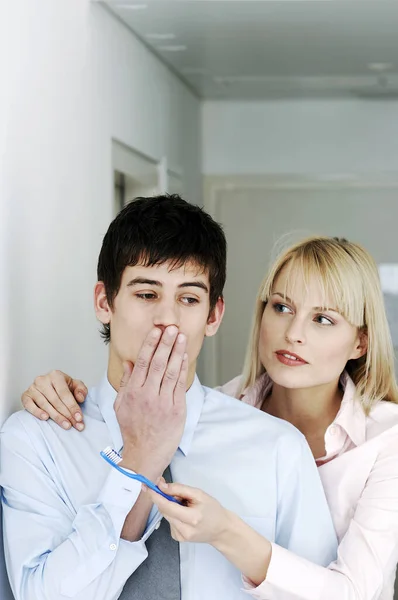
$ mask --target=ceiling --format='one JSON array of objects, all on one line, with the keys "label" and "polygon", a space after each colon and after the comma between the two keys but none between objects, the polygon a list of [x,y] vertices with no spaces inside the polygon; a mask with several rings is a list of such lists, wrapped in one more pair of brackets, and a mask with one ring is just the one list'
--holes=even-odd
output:
[{"label": "ceiling", "polygon": [[237,99],[254,100],[297,97],[352,97],[398,99],[398,0],[103,0],[105,4],[147,45],[203,99]]}]

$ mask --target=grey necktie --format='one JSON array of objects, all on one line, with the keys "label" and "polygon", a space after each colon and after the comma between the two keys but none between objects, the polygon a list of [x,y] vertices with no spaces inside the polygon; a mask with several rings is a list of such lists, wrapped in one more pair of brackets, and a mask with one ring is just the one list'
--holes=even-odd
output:
[{"label": "grey necktie", "polygon": [[[160,527],[152,533],[146,542],[148,557],[130,577],[127,581],[118,600],[180,600],[181,596],[180,583],[180,568],[179,545],[171,536],[169,523],[163,518],[160,523]],[[167,483],[172,481],[169,466],[163,475]]]}]

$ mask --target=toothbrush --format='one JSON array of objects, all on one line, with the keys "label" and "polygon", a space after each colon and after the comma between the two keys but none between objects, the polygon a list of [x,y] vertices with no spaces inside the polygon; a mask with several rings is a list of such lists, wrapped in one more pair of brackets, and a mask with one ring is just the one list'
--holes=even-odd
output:
[{"label": "toothbrush", "polygon": [[146,485],[147,487],[156,492],[168,500],[178,504],[182,504],[175,498],[167,494],[162,491],[154,484],[148,479],[144,476],[134,473],[128,471],[119,466],[119,464],[122,460],[122,456],[115,450],[110,447],[106,447],[103,451],[100,452],[101,457],[113,467],[120,472],[126,476],[130,478],[138,481]]}]

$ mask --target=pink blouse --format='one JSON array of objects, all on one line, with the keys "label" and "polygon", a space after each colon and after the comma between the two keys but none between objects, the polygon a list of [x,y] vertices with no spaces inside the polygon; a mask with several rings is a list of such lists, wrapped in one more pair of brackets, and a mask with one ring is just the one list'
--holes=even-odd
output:
[{"label": "pink blouse", "polygon": [[[314,564],[272,543],[272,556],[266,580],[256,587],[245,581],[245,590],[253,597],[262,600],[393,600],[396,565],[398,561],[398,405],[383,401],[379,402],[367,417],[359,403],[353,400],[355,387],[348,375],[344,374],[341,381],[344,387],[344,394],[340,409],[334,421],[328,428],[325,435],[326,455],[316,461],[329,505],[337,534],[339,543],[337,559],[326,568]],[[263,375],[254,386],[243,392],[241,399],[260,409],[265,388],[271,389],[272,384],[267,375]],[[232,396],[236,395],[240,381],[238,377],[221,387],[221,391]]]}]

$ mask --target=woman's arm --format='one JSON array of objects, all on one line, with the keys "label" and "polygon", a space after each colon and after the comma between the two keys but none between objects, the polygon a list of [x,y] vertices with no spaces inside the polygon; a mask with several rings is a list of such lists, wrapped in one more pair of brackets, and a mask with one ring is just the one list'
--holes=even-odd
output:
[{"label": "woman's arm", "polygon": [[24,408],[38,419],[43,420],[51,419],[64,429],[68,429],[72,426],[81,432],[84,428],[83,415],[79,403],[83,403],[88,391],[85,385],[82,381],[73,379],[69,375],[57,370],[55,370],[43,376],[38,376],[27,390],[23,393],[21,398]]},{"label": "woman's arm", "polygon": [[233,564],[234,564],[245,577],[257,586],[265,580],[271,559],[272,549],[271,543],[248,525],[234,513],[229,513],[229,526],[225,531],[213,545],[219,551]]},{"label": "woman's arm", "polygon": [[211,544],[218,550],[250,580],[259,584],[265,579],[271,556],[271,543],[255,531],[234,513],[226,509],[215,499],[199,489],[175,483],[171,484],[162,482],[158,485],[167,493],[185,500],[183,506],[170,502],[158,494],[145,488],[151,499],[169,522],[173,538],[180,542],[202,542]]},{"label": "woman's arm", "polygon": [[387,581],[391,581],[391,589],[398,557],[398,427],[391,430],[383,448],[378,455],[349,525],[348,529],[339,546],[337,559],[327,567],[321,567],[275,544],[271,544],[219,505],[217,501],[198,490],[175,484],[168,484],[167,492],[187,500],[187,506],[178,506],[152,493],[152,499],[170,522],[173,536],[182,541],[208,542],[221,551],[244,574],[247,593],[260,600],[375,600],[380,598]]}]

